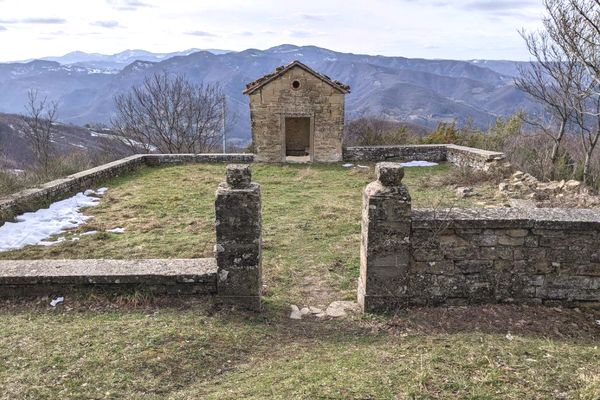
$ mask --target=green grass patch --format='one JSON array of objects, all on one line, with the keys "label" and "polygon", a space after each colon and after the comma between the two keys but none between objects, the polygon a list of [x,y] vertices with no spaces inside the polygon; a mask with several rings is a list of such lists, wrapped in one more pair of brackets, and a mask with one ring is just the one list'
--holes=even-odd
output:
[{"label": "green grass patch", "polygon": [[[600,399],[599,317],[587,312],[545,310],[541,317],[536,308],[508,309],[504,314],[495,309],[460,308],[460,312],[444,309],[409,311],[397,316],[365,316],[340,320],[288,320],[289,304],[325,306],[333,300],[354,299],[359,266],[360,217],[363,187],[374,179],[372,170],[349,170],[337,165],[252,165],[254,180],[262,185],[264,247],[265,311],[257,316],[213,308],[209,299],[187,300],[163,305],[159,299],[131,296],[107,305],[95,297],[79,299],[71,294],[56,310],[39,304],[5,302],[0,310],[0,399],[454,399]],[[217,185],[224,177],[224,164],[196,164],[146,169],[108,182],[109,192],[99,206],[85,211],[95,217],[84,227],[66,235],[68,241],[49,248],[34,246],[0,255],[3,259],[52,258],[154,258],[211,256],[214,237],[214,198]],[[413,207],[447,207],[480,206],[494,202],[492,183],[481,183],[477,188],[482,197],[456,201],[450,166],[439,167],[406,169],[405,181],[413,198]],[[101,231],[124,226],[125,235],[102,233],[85,237],[80,233],[93,229]],[[512,330],[514,338],[505,337]]]}]

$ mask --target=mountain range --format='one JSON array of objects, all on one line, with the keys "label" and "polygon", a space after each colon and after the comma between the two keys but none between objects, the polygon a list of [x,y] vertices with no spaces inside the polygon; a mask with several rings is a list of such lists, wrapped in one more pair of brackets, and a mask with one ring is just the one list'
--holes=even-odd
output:
[{"label": "mountain range", "polygon": [[50,57],[32,61],[0,64],[0,112],[22,113],[28,90],[35,89],[49,98],[59,101],[59,117],[62,122],[82,125],[88,123],[109,123],[113,110],[113,97],[130,89],[132,85],[140,84],[146,75],[161,71],[183,74],[195,82],[219,82],[226,93],[228,114],[233,117],[227,129],[227,135],[230,141],[246,143],[250,140],[250,125],[248,101],[242,93],[245,84],[271,72],[278,66],[299,60],[320,72],[351,86],[352,92],[346,98],[347,119],[369,115],[413,123],[432,129],[440,122],[457,121],[460,125],[469,121],[480,128],[487,128],[499,116],[511,115],[520,109],[535,111],[538,106],[514,85],[514,78],[518,73],[519,62],[486,60],[437,60],[365,55],[338,52],[314,46],[281,45],[265,50],[250,49],[238,52],[223,50],[202,50],[194,49],[173,53],[152,53],[141,50],[129,50],[114,55],[74,52],[61,57]]}]

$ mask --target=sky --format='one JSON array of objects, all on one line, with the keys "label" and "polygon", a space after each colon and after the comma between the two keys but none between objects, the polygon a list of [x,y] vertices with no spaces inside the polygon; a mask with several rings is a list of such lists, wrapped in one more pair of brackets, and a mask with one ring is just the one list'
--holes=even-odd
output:
[{"label": "sky", "polygon": [[128,49],[142,49],[155,52],[181,51],[190,48],[240,50],[251,48],[264,49],[282,44],[315,45],[337,51],[417,58],[530,60],[518,30],[523,28],[530,30],[539,29],[543,13],[542,0],[262,0],[0,0],[0,62],[62,55],[75,50],[111,54]]}]

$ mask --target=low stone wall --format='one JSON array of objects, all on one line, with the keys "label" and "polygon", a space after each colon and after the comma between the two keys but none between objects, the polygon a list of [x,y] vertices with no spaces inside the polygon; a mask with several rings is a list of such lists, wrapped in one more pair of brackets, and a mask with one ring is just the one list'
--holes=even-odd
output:
[{"label": "low stone wall", "polygon": [[4,198],[0,200],[0,226],[22,213],[36,210],[40,208],[79,192],[92,188],[99,183],[107,180],[135,170],[139,168],[145,164],[144,155],[136,155],[125,158],[59,179],[46,183],[35,188],[27,189]]},{"label": "low stone wall", "polygon": [[344,150],[344,161],[353,162],[409,161],[420,160],[434,162],[440,162],[447,161],[457,166],[479,170],[488,171],[503,165],[505,157],[503,153],[489,151],[468,147],[448,144],[434,145],[410,145],[388,146],[369,146],[349,147]]},{"label": "low stone wall", "polygon": [[244,153],[233,153],[229,154],[219,153],[209,153],[207,154],[149,154],[144,156],[144,160],[146,164],[152,166],[168,164],[200,163],[250,163],[254,161],[254,154]]},{"label": "low stone wall", "polygon": [[458,166],[484,171],[489,171],[503,166],[505,162],[505,157],[504,153],[488,151],[469,147],[453,145],[446,145],[447,150],[446,155],[447,161]]},{"label": "low stone wall", "polygon": [[391,161],[411,161],[420,160],[434,162],[439,162],[446,161],[447,155],[447,149],[446,145],[402,145],[398,146],[364,146],[348,147],[343,150],[343,160],[349,162],[368,162]]},{"label": "low stone wall", "polygon": [[198,259],[138,260],[28,260],[0,261],[0,297],[20,297],[62,295],[75,291],[91,289],[104,292],[130,292],[138,290],[155,294],[203,295],[216,293],[217,262],[214,258]]},{"label": "low stone wall", "polygon": [[[215,203],[215,217],[216,235],[215,258],[195,259],[141,260],[22,260],[0,261],[0,297],[31,296],[62,294],[79,289],[124,292],[139,290],[159,294],[176,294],[195,295],[216,294],[220,302],[226,303],[253,310],[261,310],[262,270],[262,217],[260,185],[251,181],[250,165],[231,164],[226,167],[226,180],[217,187]],[[140,160],[143,155],[112,164],[117,166]],[[167,162],[172,163],[173,158],[167,157]]]},{"label": "low stone wall", "polygon": [[254,156],[250,154],[141,154],[125,158],[43,184],[35,188],[27,189],[4,198],[0,199],[0,226],[11,220],[16,216],[25,212],[33,211],[82,191],[93,188],[109,179],[134,171],[145,165],[154,166],[168,164],[227,162],[252,162]]},{"label": "low stone wall", "polygon": [[361,255],[361,271],[358,294],[359,301],[366,311],[384,311],[412,305],[462,304],[508,302],[600,306],[600,211],[579,209],[504,209],[411,210],[409,192],[400,182],[404,173],[397,163],[381,163],[378,167],[378,181],[369,184],[364,192]]}]

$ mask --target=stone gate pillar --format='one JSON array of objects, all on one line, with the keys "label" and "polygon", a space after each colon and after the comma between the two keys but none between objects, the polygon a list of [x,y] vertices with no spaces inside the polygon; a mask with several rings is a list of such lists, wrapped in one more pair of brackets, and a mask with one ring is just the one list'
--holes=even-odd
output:
[{"label": "stone gate pillar", "polygon": [[260,309],[260,294],[262,285],[261,272],[261,208],[260,185],[251,181],[251,171],[249,165],[233,165],[227,165],[226,174],[226,182],[221,183],[217,188],[215,205],[216,213],[216,237],[215,256],[217,260],[218,273],[217,280],[217,292],[220,299],[225,302],[256,310]]},{"label": "stone gate pillar", "polygon": [[403,304],[407,289],[410,260],[411,216],[411,198],[406,186],[402,184],[404,173],[403,167],[398,163],[382,162],[376,165],[377,180],[367,185],[363,193],[361,244],[360,255],[360,274],[358,292],[358,301],[364,312],[376,312],[385,311]]}]

